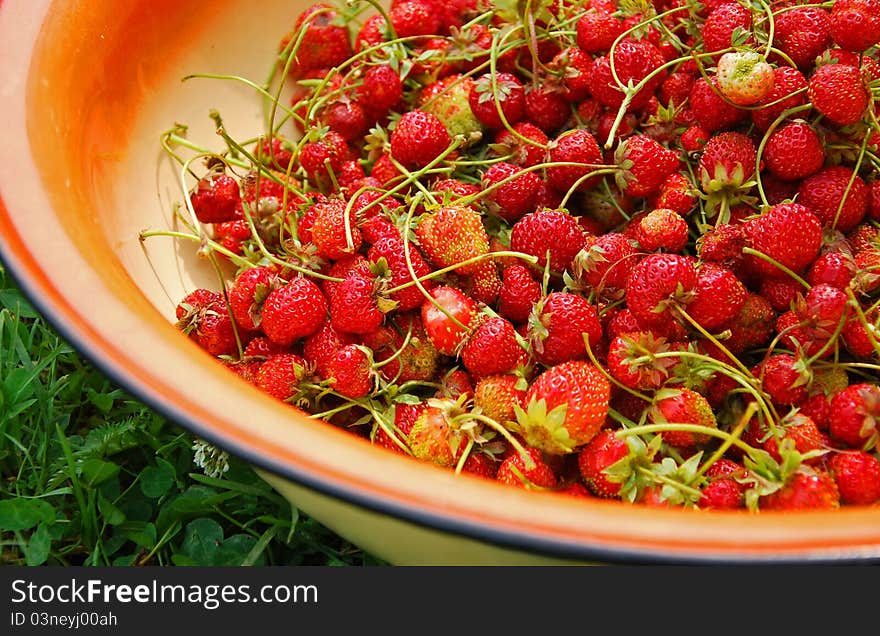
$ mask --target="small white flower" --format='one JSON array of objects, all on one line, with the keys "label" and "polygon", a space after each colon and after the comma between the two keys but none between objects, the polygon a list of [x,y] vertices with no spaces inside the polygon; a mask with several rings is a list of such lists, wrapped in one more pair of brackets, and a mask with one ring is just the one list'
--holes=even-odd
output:
[{"label": "small white flower", "polygon": [[218,448],[206,441],[201,439],[196,439],[192,445],[192,449],[195,453],[193,461],[207,476],[214,478],[220,478],[229,468],[229,454],[225,451]]}]

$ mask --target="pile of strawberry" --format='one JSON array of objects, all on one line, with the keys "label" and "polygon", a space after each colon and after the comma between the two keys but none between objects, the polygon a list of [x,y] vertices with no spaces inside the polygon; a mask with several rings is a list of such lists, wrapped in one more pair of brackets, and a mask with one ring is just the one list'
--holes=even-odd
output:
[{"label": "pile of strawberry", "polygon": [[880,502],[880,311],[880,133],[873,96],[880,85],[880,0],[840,0],[823,3],[711,0],[535,0],[531,3],[477,0],[398,0],[366,17],[360,11],[375,3],[317,4],[305,11],[280,45],[274,82],[261,87],[270,115],[266,132],[249,140],[233,139],[217,112],[212,114],[229,149],[182,160],[177,150],[199,148],[176,127],[164,143],[194,182],[178,213],[187,230],[173,234],[199,242],[201,254],[233,274],[218,292],[198,288],[176,309],[180,329],[237,374],[277,399],[305,410],[395,453],[517,487],[665,506],[765,509],[831,508]]}]

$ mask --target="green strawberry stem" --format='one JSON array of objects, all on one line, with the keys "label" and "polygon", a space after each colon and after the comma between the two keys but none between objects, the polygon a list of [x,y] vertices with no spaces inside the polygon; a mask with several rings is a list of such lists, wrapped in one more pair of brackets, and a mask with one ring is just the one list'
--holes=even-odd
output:
[{"label": "green strawberry stem", "polygon": [[844,312],[838,322],[833,333],[816,353],[805,361],[805,366],[809,369],[818,360],[822,358],[831,346],[837,346],[839,337],[848,319],[846,312]]},{"label": "green strawberry stem", "polygon": [[401,355],[408,345],[412,337],[412,319],[410,323],[404,339],[399,348],[397,348],[393,354],[387,358],[371,365],[374,370],[377,370],[395,361]]},{"label": "green strawberry stem", "polygon": [[608,174],[615,174],[620,168],[616,166],[612,168],[609,167],[593,170],[578,178],[565,194],[560,204],[560,208],[566,208],[569,198],[576,192],[578,187],[584,182],[593,177]]},{"label": "green strawberry stem", "polygon": [[[604,365],[599,362],[590,346],[588,333],[583,333],[582,336],[587,354],[592,363],[607,380],[624,391],[648,403],[653,402],[652,398],[624,384],[608,372]],[[648,356],[645,356],[647,361]]]},{"label": "green strawberry stem", "polygon": [[854,165],[846,187],[838,205],[831,227],[832,230],[836,228],[839,218],[856,178],[863,162],[868,143],[871,136],[866,130]]},{"label": "green strawberry stem", "polygon": [[213,268],[219,282],[227,314],[231,324],[238,354],[238,360],[244,359],[244,349],[236,320],[232,312],[231,304],[229,300],[228,291],[226,284],[226,278],[214,252],[209,251],[207,257]]},{"label": "green strawberry stem", "polygon": [[243,201],[242,204],[243,211],[253,238],[257,245],[259,250],[268,261],[284,268],[290,269],[304,275],[336,283],[342,282],[341,278],[330,276],[317,271],[296,265],[289,261],[284,260],[278,257],[269,250],[260,236],[255,223],[250,204]]},{"label": "green strawberry stem", "polygon": [[198,243],[203,243],[208,246],[210,250],[221,254],[228,258],[240,268],[250,268],[255,267],[255,264],[235,253],[209,238],[203,238],[198,235],[175,231],[145,230],[139,233],[139,239],[142,243],[148,238],[162,236],[186,240]]},{"label": "green strawberry stem", "polygon": [[772,403],[768,401],[757,386],[758,380],[748,371],[744,373],[736,368],[709,356],[688,351],[669,351],[654,353],[649,356],[642,356],[633,360],[633,364],[648,362],[653,358],[690,358],[702,362],[729,377],[742,386],[745,391],[755,399],[761,407],[761,411],[768,421],[768,425],[775,434],[775,423],[780,419]]},{"label": "green strawberry stem", "polygon": [[682,482],[658,473],[644,466],[636,466],[636,471],[653,480],[654,482],[669,486],[682,492],[686,493],[696,500],[702,495],[700,490]]},{"label": "green strawberry stem", "polygon": [[403,235],[404,257],[411,280],[405,285],[414,284],[425,298],[458,327],[469,334],[471,330],[453,315],[436,300],[425,288],[416,274],[412,264],[409,238],[413,213],[420,203],[422,197],[421,193],[417,193],[411,203],[406,215]]},{"label": "green strawberry stem", "polygon": [[460,474],[472,450],[475,443],[474,438],[468,437],[466,445],[455,467],[454,471],[456,474]]},{"label": "green strawberry stem", "polygon": [[867,319],[866,313],[862,310],[861,305],[856,298],[852,288],[847,287],[845,291],[854,309],[857,318],[861,324],[862,327],[868,335],[875,352],[880,357],[880,343],[874,336],[874,332]]},{"label": "green strawberry stem", "polygon": [[739,440],[742,433],[745,429],[758,410],[758,406],[756,402],[750,402],[744,412],[731,432],[729,439],[725,439],[719,447],[700,467],[697,472],[695,477],[698,479],[704,475],[707,470],[723,456],[733,443],[733,440]]},{"label": "green strawberry stem", "polygon": [[412,279],[406,282],[385,291],[390,294],[401,291],[421,282],[441,277],[462,267],[483,261],[495,258],[508,257],[513,257],[521,259],[535,266],[538,261],[537,257],[520,252],[505,250],[500,251],[491,251],[478,255],[441,269],[435,270],[430,273],[420,277],[415,277],[414,271],[410,272]]},{"label": "green strawberry stem", "polygon": [[766,19],[768,23],[767,30],[767,39],[764,57],[767,60],[773,51],[773,44],[775,36],[775,21],[773,9],[763,0],[754,0],[766,15],[766,18],[762,18],[755,21],[755,25],[756,27]]},{"label": "green strawberry stem", "polygon": [[732,353],[717,337],[707,331],[699,322],[692,318],[688,312],[682,307],[676,306],[676,313],[692,326],[698,332],[705,338],[719,349],[727,358],[731,360],[742,373],[747,377],[751,377],[750,371],[737,356]]},{"label": "green strawberry stem", "polygon": [[469,412],[452,418],[452,421],[457,421],[471,419],[475,420],[484,424],[505,438],[523,459],[526,469],[531,470],[536,466],[530,455],[522,444],[503,426],[495,420],[479,413]]},{"label": "green strawberry stem", "polygon": [[771,264],[778,269],[786,274],[801,285],[807,290],[811,289],[811,285],[789,268],[771,257],[751,247],[744,247],[742,251],[746,254],[754,256]]},{"label": "green strawberry stem", "polygon": [[[260,85],[249,79],[238,75],[222,74],[200,73],[195,73],[184,76],[180,81],[185,82],[194,79],[207,79],[239,82],[251,88],[264,98],[277,102],[277,96],[273,96],[268,90],[266,85]],[[284,123],[289,119],[293,119],[301,124],[305,123],[302,117],[288,107],[278,105],[285,115]],[[274,128],[267,123],[267,130]]]},{"label": "green strawberry stem", "polygon": [[616,437],[625,438],[632,435],[641,435],[654,433],[671,432],[689,432],[699,434],[703,434],[727,441],[730,445],[735,446],[751,456],[760,451],[732,434],[720,429],[696,424],[676,423],[664,423],[662,424],[648,424],[622,429],[616,432]]}]

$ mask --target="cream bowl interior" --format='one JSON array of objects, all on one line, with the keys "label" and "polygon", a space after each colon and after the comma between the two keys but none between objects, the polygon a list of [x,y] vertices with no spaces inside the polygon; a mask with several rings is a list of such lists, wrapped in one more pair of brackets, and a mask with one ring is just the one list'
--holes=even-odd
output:
[{"label": "cream bowl interior", "polygon": [[[450,554],[477,560],[502,546],[522,558],[617,561],[623,560],[726,561],[880,559],[880,508],[842,510],[834,513],[750,514],[647,509],[610,502],[527,492],[441,470],[370,446],[367,442],[280,404],[234,377],[172,327],[175,304],[195,286],[216,286],[216,276],[208,264],[194,256],[193,246],[162,237],[139,241],[140,230],[172,227],[172,204],[181,199],[180,170],[162,154],[159,135],[177,122],[189,125],[189,139],[222,149],[207,112],[219,108],[233,137],[248,137],[261,132],[261,101],[242,82],[181,78],[192,73],[218,73],[264,80],[279,40],[307,4],[302,0],[251,3],[241,0],[128,2],[5,0],[0,6],[0,110],[8,131],[0,152],[0,254],[11,272],[45,315],[87,356],[133,393],[185,427],[257,465],[286,494],[333,529],[393,561],[448,562]],[[394,543],[410,540],[409,556],[402,558]],[[458,553],[450,543],[471,547]]]}]

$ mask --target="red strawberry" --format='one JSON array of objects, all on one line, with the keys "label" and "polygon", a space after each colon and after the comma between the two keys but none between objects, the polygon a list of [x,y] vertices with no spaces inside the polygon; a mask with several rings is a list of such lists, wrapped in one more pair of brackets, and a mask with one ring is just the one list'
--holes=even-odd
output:
[{"label": "red strawberry", "polygon": [[849,168],[844,166],[827,166],[804,180],[798,190],[798,202],[807,207],[817,216],[824,226],[844,232],[848,232],[853,229],[864,219],[868,205],[869,191],[863,180]]},{"label": "red strawberry", "polygon": [[507,162],[494,163],[483,175],[482,184],[484,190],[489,190],[486,200],[487,209],[499,216],[509,223],[514,223],[521,217],[535,209],[535,203],[539,189],[543,183],[540,177],[533,172],[525,172],[519,167]]},{"label": "red strawberry", "polygon": [[610,480],[605,472],[606,469],[628,455],[629,449],[625,441],[617,436],[614,430],[607,429],[598,433],[578,454],[578,467],[583,480],[594,495],[605,498],[615,498],[619,496],[621,484]]},{"label": "red strawberry", "polygon": [[502,273],[503,283],[499,293],[498,302],[498,309],[499,313],[514,323],[519,324],[526,322],[531,314],[533,305],[541,299],[541,284],[533,278],[528,269],[522,265],[515,264],[505,268]]},{"label": "red strawberry", "polygon": [[[427,275],[433,270],[425,261],[417,248],[411,244],[406,252],[403,240],[399,236],[379,238],[370,248],[367,254],[369,261],[373,263],[378,263],[380,259],[384,259],[390,273],[390,279],[387,284],[391,288],[410,283],[414,277],[419,278]],[[423,292],[413,283],[408,287],[395,292],[390,295],[391,299],[397,302],[397,311],[404,312],[420,307],[424,299]],[[432,289],[436,283],[429,279],[421,282],[421,286],[427,290]]]},{"label": "red strawberry", "polygon": [[782,12],[775,16],[775,43],[800,69],[809,68],[813,65],[815,58],[827,48],[831,41],[829,32],[830,28],[830,21],[828,12],[824,9],[814,6],[796,7],[791,10]]},{"label": "red strawberry", "polygon": [[808,96],[815,109],[831,122],[840,126],[845,126],[859,122],[869,105],[870,95],[862,79],[860,70],[854,66],[833,63],[820,66],[809,79],[808,88]]},{"label": "red strawberry", "polygon": [[474,389],[474,405],[480,409],[484,415],[500,423],[514,421],[516,416],[515,406],[522,407],[526,390],[520,387],[521,378],[513,374],[485,376],[478,381]]},{"label": "red strawberry", "polygon": [[[780,444],[786,440],[790,440],[794,443],[794,447],[799,453],[804,454],[815,451],[820,451],[827,447],[827,441],[825,437],[819,430],[815,422],[809,417],[797,412],[785,417],[782,422],[778,424],[776,428],[779,438],[771,436],[764,443],[763,448],[778,462],[783,463],[779,450]],[[806,460],[808,464],[818,462],[818,457],[811,460]]]},{"label": "red strawberry", "polygon": [[330,303],[330,320],[334,328],[341,332],[352,334],[368,334],[376,330],[384,320],[384,316],[377,292],[377,281],[373,276],[355,270],[349,272],[343,280],[337,286]]},{"label": "red strawberry", "polygon": [[468,101],[472,112],[483,125],[492,130],[501,130],[506,128],[505,123],[512,126],[521,120],[525,112],[525,91],[523,85],[515,75],[504,72],[500,72],[493,75],[486,73],[475,80],[468,96]]},{"label": "red strawberry", "polygon": [[813,286],[820,284],[828,284],[844,291],[850,285],[855,274],[855,264],[852,257],[842,252],[832,251],[820,255],[810,267],[806,275],[806,281]]},{"label": "red strawberry", "polygon": [[[649,412],[648,417],[651,422],[657,424],[678,424],[697,425],[710,428],[717,428],[716,418],[706,398],[690,389],[661,389],[656,395],[654,403]],[[681,430],[665,430],[660,433],[664,442],[672,446],[680,448],[688,448],[704,444],[711,438],[706,433]]]},{"label": "red strawberry", "polygon": [[689,103],[695,122],[704,130],[710,133],[731,128],[745,117],[748,112],[724,101],[716,91],[720,92],[717,78],[711,78],[711,86],[704,78],[699,78],[695,82],[690,94]]},{"label": "red strawberry", "polygon": [[572,265],[573,272],[579,282],[588,286],[604,297],[613,297],[624,289],[630,273],[640,257],[633,243],[623,234],[616,232],[610,232],[594,237],[588,237],[585,247],[577,254]]},{"label": "red strawberry", "polygon": [[525,400],[526,407],[518,411],[518,421],[516,429],[529,445],[553,454],[571,453],[591,440],[602,427],[607,416],[610,396],[610,385],[601,371],[589,363],[576,360],[563,363],[550,368],[537,377],[528,390]]},{"label": "red strawberry", "polygon": [[339,199],[333,199],[324,203],[314,203],[315,219],[311,229],[312,243],[316,246],[318,256],[330,260],[337,260],[357,252],[362,242],[362,236],[360,230],[353,224],[353,216],[352,212],[346,213],[346,203]]},{"label": "red strawberry", "polygon": [[763,510],[832,509],[839,507],[839,494],[834,480],[827,472],[803,467],[786,480],[780,490],[759,497],[759,508]]},{"label": "red strawberry", "polygon": [[624,140],[615,151],[615,158],[619,171],[614,175],[618,185],[627,196],[644,197],[656,192],[665,179],[678,169],[678,154],[664,147],[656,141],[644,135],[635,135]]},{"label": "red strawberry", "polygon": [[873,456],[862,451],[844,451],[832,455],[828,462],[829,470],[834,479],[838,489],[841,503],[855,505],[871,505],[880,500],[880,460]]},{"label": "red strawberry", "polygon": [[648,201],[649,206],[653,208],[660,208],[671,209],[683,216],[689,215],[696,205],[697,197],[694,189],[689,179],[679,172],[673,172],[661,184],[657,192],[649,196]]},{"label": "red strawberry", "polygon": [[281,282],[276,276],[275,272],[269,267],[254,267],[242,271],[236,278],[228,293],[230,308],[237,324],[247,331],[254,331],[261,325],[262,304],[273,289]]},{"label": "red strawberry", "polygon": [[232,355],[238,351],[238,345],[235,336],[235,328],[222,295],[206,289],[197,289],[186,296],[176,307],[177,328],[213,356]]},{"label": "red strawberry", "polygon": [[802,73],[796,68],[789,66],[778,66],[774,71],[772,88],[762,99],[758,101],[755,108],[750,111],[752,121],[759,130],[764,131],[786,110],[802,105],[806,100],[805,90],[807,86],[807,81]]},{"label": "red strawberry", "polygon": [[422,110],[408,110],[398,122],[391,135],[391,156],[407,168],[417,170],[426,166],[439,157],[450,145],[451,139],[443,123],[435,116]]},{"label": "red strawberry", "polygon": [[407,453],[408,449],[406,442],[415,422],[428,405],[425,401],[417,404],[409,404],[399,403],[394,406],[394,424],[390,435],[382,425],[376,426],[373,440],[375,445],[400,453]]},{"label": "red strawberry", "polygon": [[829,30],[831,36],[836,44],[845,50],[860,52],[872,47],[880,41],[880,3],[876,0],[837,0],[831,8]]},{"label": "red strawberry", "polygon": [[317,331],[323,324],[326,319],[328,307],[326,299],[318,286],[309,279],[302,277],[295,277],[287,284],[271,292],[264,302],[262,312],[262,328],[268,338],[279,345],[288,345]]},{"label": "red strawberry", "polygon": [[[805,206],[795,203],[776,204],[759,216],[746,222],[745,229],[748,246],[757,251],[773,259],[797,273],[804,271],[817,256],[821,242],[822,229],[820,220]],[[772,264],[755,256],[747,255],[746,259],[752,269],[761,276],[772,277],[786,277],[785,273]]]},{"label": "red strawberry", "polygon": [[[346,61],[352,54],[349,31],[346,26],[340,26],[338,22],[339,15],[327,4],[318,2],[306,9],[299,15],[292,31],[282,39],[280,47],[282,51],[289,49],[295,56],[290,71],[296,77],[310,70],[335,67]],[[298,48],[294,51],[292,47],[300,36],[303,33]]]},{"label": "red strawberry", "polygon": [[439,15],[429,3],[419,0],[408,0],[392,4],[388,14],[392,26],[397,37],[409,37],[435,34],[439,32],[440,26]]},{"label": "red strawberry", "polygon": [[389,64],[379,64],[373,66],[369,66],[364,73],[363,82],[360,93],[359,103],[372,120],[378,120],[385,116],[389,110],[399,105],[403,97],[403,85],[399,74]]},{"label": "red strawberry", "polygon": [[797,299],[798,294],[803,293],[803,288],[799,282],[790,278],[764,278],[760,283],[758,292],[767,299],[775,310],[782,312],[790,310],[793,302]]},{"label": "red strawberry", "polygon": [[328,184],[332,182],[330,174],[336,175],[342,171],[343,165],[349,156],[349,150],[345,139],[337,133],[332,131],[318,137],[319,133],[315,131],[310,131],[309,136],[315,139],[303,145],[299,155],[300,163],[312,182],[319,184]]},{"label": "red strawberry", "polygon": [[641,390],[657,389],[670,377],[675,366],[681,362],[677,357],[653,357],[659,353],[666,353],[672,349],[665,338],[657,338],[649,331],[629,331],[616,336],[610,343],[607,355],[608,370],[614,378],[626,386]]},{"label": "red strawberry", "polygon": [[701,497],[697,504],[699,508],[708,509],[735,509],[743,507],[743,497],[745,490],[745,486],[737,481],[737,477],[743,477],[746,472],[743,466],[731,460],[721,459],[711,465],[705,474],[709,481],[703,488]]},{"label": "red strawberry", "polygon": [[643,327],[658,330],[662,336],[674,329],[671,323],[675,321],[674,308],[685,305],[691,301],[698,281],[697,272],[693,259],[675,254],[653,254],[644,258],[633,268],[626,286],[626,300],[629,309]]},{"label": "red strawberry", "polygon": [[624,30],[621,20],[612,14],[592,9],[581,15],[576,24],[577,44],[580,49],[587,53],[598,53],[608,51],[615,40]]},{"label": "red strawberry", "polygon": [[758,294],[749,293],[742,308],[727,327],[730,331],[730,337],[725,341],[725,345],[731,352],[738,354],[763,345],[770,339],[774,329],[775,312],[767,300]]},{"label": "red strawberry", "polygon": [[654,251],[661,250],[671,252],[680,252],[685,246],[688,239],[688,226],[686,221],[674,210],[660,208],[653,210],[639,220],[635,232],[635,237],[641,248],[646,251]]},{"label": "red strawberry", "polygon": [[735,33],[749,33],[752,29],[752,17],[749,9],[735,2],[726,2],[711,11],[706,18],[701,31],[705,52],[715,52],[731,47]]},{"label": "red strawberry", "polygon": [[611,67],[611,55],[597,57],[592,64],[590,72],[590,87],[594,98],[606,107],[616,109],[620,107],[624,101],[625,93],[621,86],[636,85],[647,77],[652,76],[632,98],[629,104],[629,110],[636,110],[646,105],[665,78],[664,73],[656,71],[664,64],[663,56],[655,46],[646,40],[624,39],[613,49],[613,57],[616,80]]},{"label": "red strawberry", "polygon": [[201,178],[190,194],[190,200],[197,219],[202,223],[220,223],[234,220],[241,201],[239,183],[232,177],[223,173],[211,172]]},{"label": "red strawberry", "polygon": [[571,106],[564,96],[547,85],[532,83],[526,87],[524,100],[525,118],[547,134],[552,134],[562,126],[569,118],[571,114]]},{"label": "red strawberry", "polygon": [[563,193],[575,188],[580,191],[586,191],[594,187],[599,180],[598,176],[586,176],[602,165],[602,153],[596,140],[590,132],[584,129],[575,129],[561,134],[550,143],[548,162],[553,163],[565,163],[584,164],[583,166],[553,165],[546,168],[547,179],[549,184],[556,190]]},{"label": "red strawberry", "polygon": [[505,373],[513,370],[524,353],[518,342],[516,332],[512,324],[508,320],[498,317],[487,317],[468,337],[461,352],[461,358],[464,365],[473,376],[478,377]]},{"label": "red strawberry", "polygon": [[786,354],[777,354],[771,356],[756,369],[752,373],[760,379],[762,388],[771,398],[776,403],[782,405],[795,405],[806,399],[809,380],[808,370],[804,366],[796,357]]},{"label": "red strawberry", "polygon": [[753,51],[737,51],[726,53],[720,57],[717,68],[718,87],[726,98],[731,102],[740,106],[748,106],[757,103],[772,90],[774,76],[772,67],[766,62],[761,54]]},{"label": "red strawberry", "polygon": [[462,467],[461,472],[486,479],[492,480],[496,479],[497,473],[499,466],[496,460],[490,454],[481,452],[474,452],[469,454]]},{"label": "red strawberry", "polygon": [[709,194],[724,191],[736,190],[742,187],[751,179],[754,174],[756,162],[756,149],[754,143],[744,134],[736,132],[722,132],[711,137],[705,145],[700,160],[700,181],[703,191]]},{"label": "red strawberry", "polygon": [[373,373],[370,359],[361,346],[350,344],[342,347],[329,359],[326,371],[332,381],[331,385],[334,391],[347,398],[354,399],[366,396],[371,390],[373,385]]},{"label": "red strawberry", "polygon": [[849,386],[833,397],[831,404],[832,417],[830,425],[830,435],[853,448],[872,448],[877,446],[880,441],[880,428],[877,423],[880,418],[880,387],[874,384],[866,383],[858,383]]},{"label": "red strawberry", "polygon": [[283,346],[275,344],[265,336],[259,336],[249,341],[243,352],[243,359],[253,358],[261,361],[272,355],[289,352],[287,348]]},{"label": "red strawberry", "polygon": [[593,351],[597,348],[602,337],[602,329],[596,309],[581,295],[565,292],[552,292],[536,304],[529,326],[529,336],[536,359],[547,366],[553,366],[565,361],[586,358],[587,354],[584,342],[585,335],[589,338],[590,346]]},{"label": "red strawberry", "polygon": [[297,394],[299,385],[306,375],[307,364],[301,357],[291,353],[284,353],[271,356],[262,364],[257,374],[256,383],[261,390],[281,401],[288,401]]},{"label": "red strawberry", "polygon": [[357,141],[367,132],[368,126],[367,116],[359,103],[348,99],[341,99],[331,104],[321,111],[320,116],[321,121],[332,131],[339,134],[345,140],[351,142]]},{"label": "red strawberry", "polygon": [[700,125],[692,125],[683,132],[679,138],[679,142],[683,150],[688,153],[696,153],[702,150],[710,137],[711,133]]},{"label": "red strawberry", "polygon": [[693,300],[687,307],[688,314],[704,328],[710,331],[721,328],[731,322],[744,305],[748,295],[747,289],[731,270],[711,262],[704,262],[699,267],[697,273],[697,283]]},{"label": "red strawberry", "polygon": [[554,473],[543,459],[540,452],[533,448],[526,448],[529,459],[525,459],[518,453],[513,454],[504,460],[498,468],[496,476],[497,481],[509,485],[522,488],[555,488],[557,484],[557,479]]},{"label": "red strawberry", "polygon": [[479,310],[475,302],[458,289],[446,286],[435,287],[430,293],[431,298],[424,301],[421,308],[422,321],[428,337],[440,353],[447,355],[455,355],[480,316]]},{"label": "red strawberry", "polygon": [[[430,261],[438,267],[449,267],[486,254],[489,248],[487,234],[483,226],[480,214],[472,208],[465,206],[452,206],[443,206],[435,212],[420,216],[416,232],[422,250]],[[466,265],[462,265],[455,271],[466,276],[477,270],[477,264],[472,262]]]},{"label": "red strawberry", "polygon": [[791,181],[800,180],[817,172],[823,165],[825,158],[824,148],[818,135],[810,125],[803,121],[799,120],[781,127],[772,133],[766,144],[763,156],[767,169],[780,179]]},{"label": "red strawberry", "polygon": [[497,156],[508,156],[511,163],[524,167],[531,167],[543,162],[549,142],[547,135],[539,128],[531,123],[521,121],[512,126],[512,130],[502,129],[497,134],[491,148]]},{"label": "red strawberry", "polygon": [[545,267],[549,253],[549,263],[551,271],[559,273],[571,269],[573,260],[586,242],[586,236],[575,218],[561,210],[542,209],[526,215],[516,222],[511,231],[510,247],[513,250],[537,257],[539,267]]},{"label": "red strawberry", "polygon": [[354,336],[336,330],[328,320],[320,329],[305,340],[303,348],[303,357],[321,379],[327,379],[331,377],[330,370],[335,354],[346,346],[355,344]]}]

